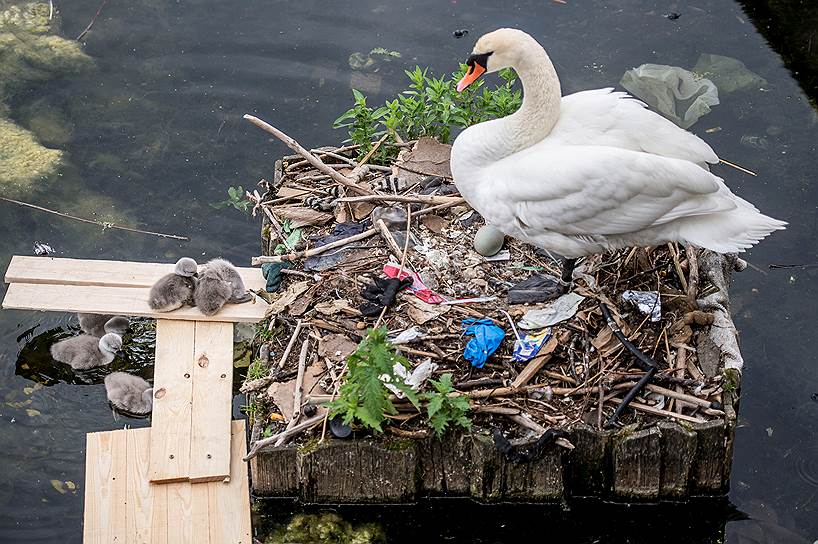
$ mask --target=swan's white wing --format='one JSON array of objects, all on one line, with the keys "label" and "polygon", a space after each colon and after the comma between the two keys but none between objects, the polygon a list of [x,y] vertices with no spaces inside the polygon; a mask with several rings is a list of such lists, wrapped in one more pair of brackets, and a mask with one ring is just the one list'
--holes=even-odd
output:
[{"label": "swan's white wing", "polygon": [[536,146],[496,163],[486,169],[480,189],[474,196],[473,205],[491,222],[509,230],[517,229],[535,237],[538,231],[549,231],[572,236],[618,235],[637,232],[684,217],[732,210],[738,206],[737,200],[719,178],[688,161],[604,146]]},{"label": "swan's white wing", "polygon": [[574,145],[598,145],[615,147],[685,160],[701,165],[718,162],[718,157],[709,145],[701,139],[647,108],[645,104],[623,92],[614,92],[612,88],[606,88],[579,92],[563,97],[559,120],[546,140],[551,144]]}]

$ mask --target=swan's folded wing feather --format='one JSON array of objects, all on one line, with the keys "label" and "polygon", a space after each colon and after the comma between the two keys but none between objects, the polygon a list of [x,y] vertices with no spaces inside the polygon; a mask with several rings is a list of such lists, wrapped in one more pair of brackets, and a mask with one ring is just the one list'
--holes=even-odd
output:
[{"label": "swan's folded wing feather", "polygon": [[717,163],[719,159],[710,146],[700,138],[652,111],[642,102],[623,92],[616,92],[611,88],[578,92],[562,98],[560,118],[548,138],[549,142],[567,145],[604,145],[686,160],[698,164]]},{"label": "swan's folded wing feather", "polygon": [[526,232],[549,231],[575,236],[616,235],[636,232],[683,217],[725,211],[736,207],[732,195],[719,178],[687,161],[608,147],[584,146],[543,146],[536,152],[520,153],[491,165],[486,174],[497,182],[484,185],[480,207],[497,210],[496,222],[514,226]]}]

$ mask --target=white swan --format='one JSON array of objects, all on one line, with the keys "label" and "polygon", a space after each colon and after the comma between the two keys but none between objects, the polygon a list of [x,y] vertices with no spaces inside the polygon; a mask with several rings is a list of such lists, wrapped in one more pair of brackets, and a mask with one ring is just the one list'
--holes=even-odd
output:
[{"label": "white swan", "polygon": [[516,71],[524,88],[523,106],[514,114],[467,128],[455,140],[451,155],[451,169],[460,194],[491,224],[511,236],[568,257],[566,265],[572,268],[574,258],[625,247],[656,245],[672,241],[689,243],[719,252],[744,251],[775,230],[783,229],[786,223],[761,214],[752,204],[732,193],[722,179],[710,173],[706,163],[718,163],[718,157],[704,141],[648,109],[645,104],[611,88],[585,91],[562,97],[557,73],[543,47],[529,35],[517,29],[500,29],[480,37],[468,61],[470,70],[457,85],[459,92],[483,74],[510,67]]}]

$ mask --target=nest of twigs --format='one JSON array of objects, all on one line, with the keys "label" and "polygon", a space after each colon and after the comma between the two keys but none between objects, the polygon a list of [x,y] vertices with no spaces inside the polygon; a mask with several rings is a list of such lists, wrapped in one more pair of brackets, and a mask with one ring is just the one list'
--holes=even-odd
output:
[{"label": "nest of twigs", "polygon": [[[331,399],[344,377],[345,358],[374,324],[387,327],[391,337],[414,327],[420,335],[397,349],[415,365],[430,360],[438,365],[435,374],[452,373],[454,388],[471,399],[473,425],[522,435],[581,422],[602,428],[628,390],[646,373],[613,335],[598,306],[606,302],[627,339],[657,362],[659,370],[618,419],[617,424],[652,424],[663,418],[698,424],[725,416],[722,405],[725,382],[719,360],[702,360],[697,350],[697,337],[713,323],[713,315],[701,310],[697,301],[715,288],[699,278],[700,251],[675,245],[624,250],[584,259],[575,275],[573,291],[584,297],[574,316],[553,326],[551,339],[543,345],[537,357],[526,362],[512,362],[515,333],[510,323],[543,304],[508,304],[508,288],[536,274],[560,275],[559,262],[543,251],[507,237],[508,259],[488,260],[473,250],[473,237],[484,220],[457,196],[446,164],[412,156],[417,147],[409,143],[394,166],[361,167],[356,147],[313,149],[313,154],[364,190],[351,189],[298,155],[279,160],[273,183],[261,183],[267,190],[257,205],[264,214],[263,236],[266,260],[291,262],[292,271],[286,272],[278,292],[269,295],[274,310],[257,339],[266,375],[245,384],[244,391],[252,393],[262,409],[256,412],[254,439],[273,434],[279,444],[294,439],[307,421],[320,433],[327,430],[306,406]],[[455,303],[425,304],[407,288],[380,316],[364,317],[360,312],[364,287],[380,276],[387,262],[417,273],[430,290]],[[462,321],[467,318],[489,318],[506,331],[505,340],[480,370],[462,357],[467,342]],[[317,248],[342,223],[361,223],[358,232],[376,232],[305,260],[303,252]],[[424,436],[429,432],[415,408],[398,404],[402,411],[385,430],[401,436]],[[628,290],[660,293],[661,317],[656,321],[620,296]],[[292,236],[293,224],[302,230],[295,248],[286,247],[285,239]],[[282,438],[285,427],[295,431]],[[407,243],[407,213],[411,217]],[[285,256],[273,257],[276,247]]]}]

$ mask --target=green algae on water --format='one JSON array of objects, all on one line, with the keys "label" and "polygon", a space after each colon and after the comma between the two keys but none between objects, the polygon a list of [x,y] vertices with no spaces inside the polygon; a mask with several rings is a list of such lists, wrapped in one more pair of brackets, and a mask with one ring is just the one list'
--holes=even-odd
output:
[{"label": "green algae on water", "polygon": [[286,527],[270,536],[265,540],[265,544],[311,543],[316,544],[380,544],[386,542],[385,534],[379,525],[369,523],[354,526],[341,518],[338,514],[329,512],[318,514],[296,514]]},{"label": "green algae on water", "polygon": [[0,178],[4,190],[12,194],[23,194],[31,191],[36,181],[56,173],[62,158],[62,151],[46,148],[37,142],[32,133],[18,126],[6,119],[0,118]]}]

